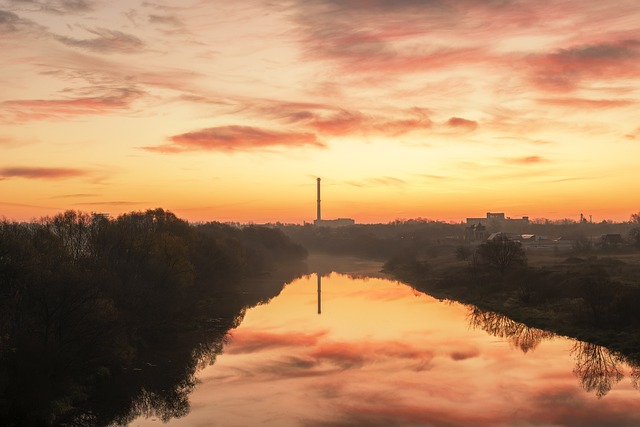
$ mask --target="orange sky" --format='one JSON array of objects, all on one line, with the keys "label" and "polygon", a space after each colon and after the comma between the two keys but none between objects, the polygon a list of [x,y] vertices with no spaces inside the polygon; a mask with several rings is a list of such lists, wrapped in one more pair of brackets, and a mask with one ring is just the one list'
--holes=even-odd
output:
[{"label": "orange sky", "polygon": [[516,217],[577,218],[581,212],[595,219],[628,220],[631,213],[638,212],[640,140],[640,5],[637,0],[487,0],[307,0],[189,1],[0,0],[0,216],[20,220],[54,214],[66,209],[118,213],[163,206],[185,219],[254,222],[280,221],[301,223],[315,218],[315,177],[323,177],[323,217],[353,217],[359,222],[381,222],[418,217],[454,221],[496,210]]}]

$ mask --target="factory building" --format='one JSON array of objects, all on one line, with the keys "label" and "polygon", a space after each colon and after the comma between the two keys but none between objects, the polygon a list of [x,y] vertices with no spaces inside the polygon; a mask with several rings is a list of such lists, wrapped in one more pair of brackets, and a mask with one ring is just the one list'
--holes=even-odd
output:
[{"label": "factory building", "polygon": [[317,178],[317,213],[316,218],[314,221],[314,226],[325,227],[330,227],[334,228],[339,227],[350,226],[355,224],[355,220],[350,218],[343,218],[331,219],[327,220],[322,218],[321,213],[321,178]]}]

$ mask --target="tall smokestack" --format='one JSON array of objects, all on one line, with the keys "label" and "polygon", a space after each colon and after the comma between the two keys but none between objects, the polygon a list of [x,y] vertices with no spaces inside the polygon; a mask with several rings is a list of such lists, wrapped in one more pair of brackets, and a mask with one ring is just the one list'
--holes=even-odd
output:
[{"label": "tall smokestack", "polygon": [[321,219],[321,192],[320,194],[321,179],[319,178],[317,178],[317,220],[320,221]]}]

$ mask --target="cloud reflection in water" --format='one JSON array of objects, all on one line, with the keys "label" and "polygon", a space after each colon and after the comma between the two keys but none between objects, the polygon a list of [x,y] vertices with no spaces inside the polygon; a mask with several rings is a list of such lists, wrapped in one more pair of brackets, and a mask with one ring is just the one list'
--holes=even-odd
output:
[{"label": "cloud reflection in water", "polygon": [[[322,278],[323,314],[317,315],[317,283],[315,275],[303,278],[287,286],[278,298],[248,311],[242,324],[230,334],[229,342],[216,364],[203,370],[199,376],[201,383],[191,397],[192,411],[186,418],[170,421],[170,426],[213,425],[335,426],[524,426],[528,425],[581,426],[630,426],[640,424],[640,393],[633,386],[633,371],[620,361],[615,361],[598,349],[599,360],[614,361],[610,375],[586,377],[594,371],[587,353],[575,347],[572,341],[530,328],[496,314],[471,310],[459,304],[444,304],[426,295],[417,296],[405,285],[381,279],[362,280],[334,274]],[[149,420],[138,420],[132,425],[150,425]],[[624,370],[626,378],[618,377]]]}]

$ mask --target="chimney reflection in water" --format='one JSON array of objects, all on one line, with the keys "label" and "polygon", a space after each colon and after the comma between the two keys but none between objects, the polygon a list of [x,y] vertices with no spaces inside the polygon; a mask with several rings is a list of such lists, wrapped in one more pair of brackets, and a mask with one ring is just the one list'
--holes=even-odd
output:
[{"label": "chimney reflection in water", "polygon": [[318,272],[317,274],[317,309],[318,307],[317,313],[320,314],[321,314],[321,276]]}]

